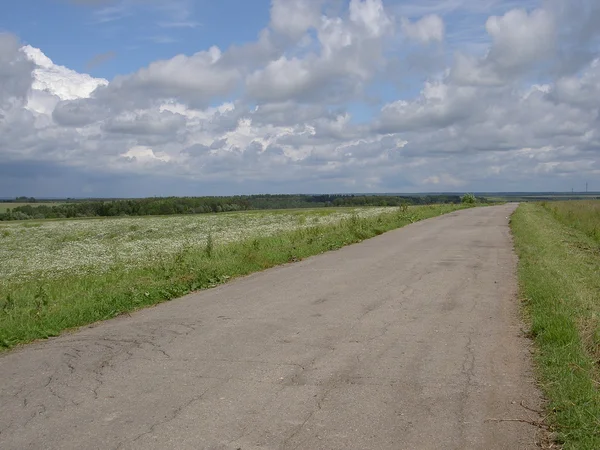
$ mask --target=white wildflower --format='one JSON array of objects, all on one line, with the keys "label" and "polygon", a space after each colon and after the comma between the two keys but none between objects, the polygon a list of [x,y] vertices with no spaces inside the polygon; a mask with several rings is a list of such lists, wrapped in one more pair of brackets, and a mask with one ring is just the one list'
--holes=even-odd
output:
[{"label": "white wildflower", "polygon": [[131,267],[147,264],[149,260],[155,260],[175,254],[185,248],[199,248],[205,245],[210,234],[215,245],[302,228],[331,224],[352,216],[371,217],[396,208],[320,209],[297,211],[278,211],[274,212],[258,211],[231,213],[157,217],[110,218],[75,220],[52,220],[37,222],[0,222],[0,284],[36,278],[104,271],[119,263]]}]

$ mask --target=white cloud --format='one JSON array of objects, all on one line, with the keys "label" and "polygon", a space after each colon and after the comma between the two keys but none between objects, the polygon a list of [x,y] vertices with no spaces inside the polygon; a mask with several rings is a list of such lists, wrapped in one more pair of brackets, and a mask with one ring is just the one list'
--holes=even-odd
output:
[{"label": "white cloud", "polygon": [[386,13],[380,0],[351,0],[347,17],[322,17],[316,27],[317,37],[315,44],[320,52],[309,52],[299,56],[291,56],[283,55],[271,61],[267,65],[252,72],[246,79],[246,87],[248,96],[259,101],[276,102],[292,99],[303,101],[313,101],[318,98],[333,103],[342,102],[357,95],[364,85],[385,62],[383,58],[384,37],[391,31],[392,21]]},{"label": "white cloud", "polygon": [[500,16],[489,17],[486,22],[486,30],[492,42],[485,56],[479,59],[459,52],[456,56],[454,66],[452,70],[455,81],[466,84],[481,85],[502,85],[526,74],[530,71],[540,70],[540,64],[550,61],[556,55],[557,45],[557,33],[554,12],[546,9],[536,9],[530,12],[520,9],[513,9]]},{"label": "white cloud", "polygon": [[318,25],[321,14],[322,0],[273,0],[271,8],[271,25],[274,31],[294,39],[299,39],[309,29]]},{"label": "white cloud", "polygon": [[163,136],[169,139],[181,128],[185,127],[186,121],[183,115],[166,111],[161,112],[150,110],[152,111],[127,111],[107,119],[103,124],[102,129],[109,133],[119,133],[129,135],[158,135]]},{"label": "white cloud", "polygon": [[70,69],[55,64],[45,55],[39,49],[26,45],[21,49],[36,66],[33,73],[34,77],[33,89],[37,91],[43,91],[56,96],[61,100],[71,100],[89,97],[92,92],[100,86],[104,86],[108,85],[108,80],[100,78],[94,78],[87,74],[82,74]]},{"label": "white cloud", "polygon": [[453,187],[458,188],[465,185],[465,181],[458,179],[451,175],[447,174],[442,174],[438,175],[433,175],[426,178],[422,180],[422,184],[426,186],[430,186],[432,185],[436,186],[441,185],[445,187]]},{"label": "white cloud", "polygon": [[26,58],[24,54],[20,51],[18,39],[14,36],[4,33],[0,33],[0,112],[14,106],[15,107],[22,105],[32,85],[34,64]]},{"label": "white cloud", "polygon": [[[165,180],[163,194],[301,191],[375,191],[565,189],[583,178],[600,181],[600,137],[599,124],[600,63],[589,55],[598,34],[585,22],[586,33],[574,33],[574,17],[581,19],[571,8],[561,17],[555,2],[549,0],[536,9],[499,9],[500,1],[493,0],[496,16],[479,18],[479,27],[486,30],[489,41],[484,52],[473,54],[468,46],[446,55],[445,44],[419,50],[442,53],[438,63],[419,80],[403,71],[401,56],[415,49],[407,39],[425,44],[443,42],[452,24],[445,16],[396,14],[380,0],[353,0],[349,3],[306,0],[273,1],[270,24],[255,40],[227,48],[212,47],[190,55],[176,55],[107,82],[54,64],[40,49],[21,47],[15,36],[0,34],[0,189],[8,194],[25,186],[43,186],[41,179],[61,189],[47,195],[77,195],[83,180],[97,177],[104,190],[94,195],[127,195],[123,186],[135,186],[136,195],[154,193],[159,179]],[[448,11],[471,11],[477,5],[460,0],[449,0],[442,5]],[[180,15],[168,11],[166,20],[189,21],[184,3]],[[564,57],[564,48],[581,50],[575,61]],[[437,13],[432,2],[424,2],[419,12]],[[120,11],[110,11],[104,15],[114,17]]]},{"label": "white cloud", "polygon": [[153,163],[157,161],[163,162],[167,162],[171,159],[168,155],[162,154],[156,154],[151,148],[143,146],[134,146],[120,156],[127,159],[142,163],[142,164]]},{"label": "white cloud", "polygon": [[524,66],[529,66],[537,61],[542,60],[552,55],[556,45],[556,33],[553,15],[549,11],[542,9],[537,9],[529,13],[521,9],[516,9],[508,12],[503,17],[491,16],[486,23],[486,29],[493,41],[488,58],[496,65],[503,70],[519,69]]},{"label": "white cloud", "polygon": [[202,103],[208,102],[215,96],[227,94],[235,87],[240,75],[239,71],[234,67],[227,67],[222,64],[222,52],[218,47],[214,46],[206,51],[202,51],[190,56],[178,55],[168,60],[157,61],[131,75],[118,77],[114,79],[100,95],[130,99],[135,102],[139,100],[144,101],[154,99],[177,98],[185,98]]},{"label": "white cloud", "polygon": [[431,42],[442,42],[444,39],[445,28],[443,20],[440,16],[434,14],[423,17],[415,22],[411,22],[405,18],[402,21],[402,29],[405,35],[410,39],[418,41],[425,44]]},{"label": "white cloud", "polygon": [[400,100],[386,105],[382,109],[377,128],[384,132],[397,132],[433,129],[440,130],[478,115],[487,105],[479,103],[478,95],[482,93],[471,87],[459,86],[453,86],[443,82],[426,82],[419,98],[410,102]]},{"label": "white cloud", "polygon": [[600,59],[594,59],[587,70],[580,76],[566,76],[558,79],[554,90],[548,90],[557,101],[575,105],[592,110],[598,107],[598,100],[600,97]]},{"label": "white cloud", "polygon": [[349,13],[350,20],[363,28],[367,31],[367,36],[371,38],[378,38],[384,35],[391,23],[391,21],[382,4],[381,0],[350,0]]}]

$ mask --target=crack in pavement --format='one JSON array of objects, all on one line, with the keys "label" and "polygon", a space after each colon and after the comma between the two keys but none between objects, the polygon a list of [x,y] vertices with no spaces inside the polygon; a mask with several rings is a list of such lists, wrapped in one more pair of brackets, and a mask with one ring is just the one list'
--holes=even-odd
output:
[{"label": "crack in pavement", "polygon": [[171,412],[169,417],[164,418],[163,420],[159,420],[152,424],[148,430],[142,433],[124,443],[119,443],[116,448],[116,450],[121,448],[128,443],[132,443],[136,442],[143,437],[153,433],[158,427],[169,423],[177,419],[180,414],[187,408],[193,404],[201,400],[212,388],[208,388],[203,392],[199,395],[195,396],[181,405],[178,406]]}]

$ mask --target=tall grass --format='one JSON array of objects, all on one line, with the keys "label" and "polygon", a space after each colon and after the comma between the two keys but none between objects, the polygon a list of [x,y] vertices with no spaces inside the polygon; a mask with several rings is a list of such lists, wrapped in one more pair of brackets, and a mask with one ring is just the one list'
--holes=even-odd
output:
[{"label": "tall grass", "polygon": [[566,225],[581,231],[600,243],[600,200],[581,200],[577,201],[543,202],[542,206],[552,213],[557,220]]},{"label": "tall grass", "polygon": [[466,205],[434,205],[391,210],[372,217],[362,217],[356,214],[335,223],[322,224],[219,244],[212,236],[200,246],[184,246],[174,254],[165,254],[157,258],[143,260],[132,266],[128,262],[116,263],[103,272],[67,272],[59,276],[36,280],[15,278],[11,283],[0,286],[0,348],[7,348],[36,339],[57,335],[63,330],[114,317],[120,314],[177,297],[196,290],[208,288],[233,278],[345,246],[416,221],[464,208]]},{"label": "tall grass", "polygon": [[548,420],[558,431],[558,441],[567,449],[600,449],[600,242],[596,241],[593,222],[598,213],[597,202],[564,202],[548,204],[521,204],[512,217],[512,228],[519,257],[519,282],[525,310],[531,323],[531,334],[537,345],[536,359],[542,387],[549,401]]}]

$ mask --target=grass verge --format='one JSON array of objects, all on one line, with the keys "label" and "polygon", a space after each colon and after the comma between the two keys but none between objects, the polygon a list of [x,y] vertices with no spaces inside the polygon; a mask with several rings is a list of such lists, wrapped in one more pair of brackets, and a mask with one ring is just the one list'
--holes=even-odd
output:
[{"label": "grass verge", "polygon": [[577,201],[542,202],[542,206],[547,210],[560,222],[571,227],[579,230],[583,232],[600,244],[600,200],[581,200]]},{"label": "grass verge", "polygon": [[210,238],[205,247],[189,247],[173,256],[132,268],[117,265],[102,274],[95,273],[11,284],[0,295],[0,349],[5,349],[34,340],[58,335],[63,330],[111,318],[123,313],[159,303],[198,290],[213,287],[229,279],[269,268],[284,263],[297,261],[303,258],[364,240],[410,223],[468,207],[464,205],[433,205],[413,207],[366,218],[355,216],[335,224],[316,226],[216,246]]},{"label": "grass verge", "polygon": [[536,361],[542,388],[548,399],[548,422],[557,430],[557,440],[566,449],[600,449],[600,389],[600,245],[588,228],[576,227],[572,214],[564,215],[570,220],[560,221],[561,215],[539,204],[521,204],[512,217],[511,224],[519,260],[519,283],[526,313],[531,325],[531,334],[537,346]]}]

